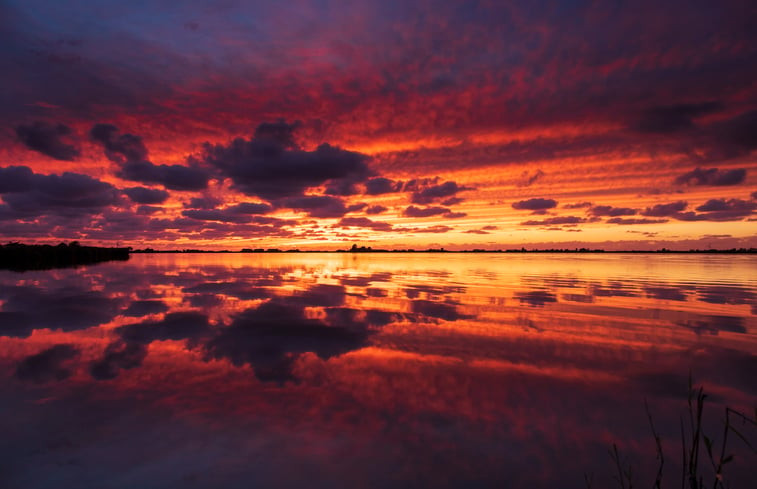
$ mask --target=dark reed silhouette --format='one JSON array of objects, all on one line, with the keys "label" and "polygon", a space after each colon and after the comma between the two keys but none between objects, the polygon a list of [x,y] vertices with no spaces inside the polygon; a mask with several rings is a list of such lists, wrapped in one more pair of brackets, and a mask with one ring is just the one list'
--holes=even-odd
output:
[{"label": "dark reed silhouette", "polygon": [[[704,433],[703,416],[705,401],[708,397],[703,388],[694,386],[690,376],[689,383],[686,413],[680,417],[680,461],[681,465],[680,484],[681,489],[726,489],[731,487],[724,473],[725,466],[734,460],[734,456],[727,447],[730,433],[740,439],[749,451],[757,455],[755,445],[750,441],[757,426],[757,407],[752,417],[728,406],[724,408],[722,435],[719,440]],[[617,474],[613,477],[621,489],[634,489],[636,481],[633,467],[622,459],[617,444],[613,443],[610,455]],[[658,463],[655,479],[652,485],[653,489],[663,489],[663,474],[666,460],[661,437],[654,424],[653,416],[645,398],[645,408],[652,435],[655,441],[656,459]],[[586,486],[591,489],[593,480],[588,474],[584,474]]]}]

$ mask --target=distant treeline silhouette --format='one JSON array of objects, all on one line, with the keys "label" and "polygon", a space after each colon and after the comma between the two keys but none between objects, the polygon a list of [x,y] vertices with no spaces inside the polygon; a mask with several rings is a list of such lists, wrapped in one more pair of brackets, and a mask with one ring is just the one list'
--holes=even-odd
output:
[{"label": "distant treeline silhouette", "polygon": [[210,250],[192,249],[170,250],[157,250],[150,248],[131,250],[131,253],[298,253],[302,252],[311,253],[625,253],[648,254],[658,253],[681,254],[693,253],[698,254],[757,254],[757,248],[706,249],[672,250],[665,248],[654,250],[612,250],[580,248],[529,249],[523,248],[490,250],[492,249],[449,250],[443,248],[411,249],[375,249],[369,246],[362,246],[354,245],[349,249],[325,250],[312,250],[265,248],[244,248],[238,251],[230,250]]},{"label": "distant treeline silhouette", "polygon": [[63,243],[56,245],[30,245],[14,242],[4,245],[0,245],[0,269],[6,269],[16,271],[49,269],[82,265],[114,260],[129,260],[130,248],[111,248],[84,246],[75,241],[67,244]]}]

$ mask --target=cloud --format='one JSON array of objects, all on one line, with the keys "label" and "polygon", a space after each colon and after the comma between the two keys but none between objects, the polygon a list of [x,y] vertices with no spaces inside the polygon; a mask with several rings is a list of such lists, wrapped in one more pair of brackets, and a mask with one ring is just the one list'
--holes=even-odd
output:
[{"label": "cloud", "polygon": [[227,145],[205,145],[204,163],[217,168],[222,175],[231,179],[233,188],[247,195],[254,195],[270,201],[303,195],[307,189],[320,186],[351,185],[364,181],[373,174],[367,165],[369,157],[363,154],[346,150],[327,144],[322,144],[312,151],[301,150],[294,141],[295,124],[277,123],[266,123],[259,125],[251,139],[237,138]]},{"label": "cloud", "polygon": [[225,209],[224,210],[216,209],[191,209],[182,211],[182,215],[193,219],[205,221],[213,221],[227,223],[235,223],[240,224],[249,223],[253,220],[247,215],[231,212]]},{"label": "cloud", "polygon": [[522,303],[525,303],[533,307],[542,307],[548,303],[554,303],[558,302],[556,295],[543,290],[533,290],[535,291],[517,292],[513,295]]},{"label": "cloud", "polygon": [[207,315],[193,311],[167,313],[162,320],[145,322],[118,327],[116,331],[124,341],[131,343],[149,344],[154,341],[171,340],[175,341],[189,339],[191,343],[196,342],[200,337],[208,335],[211,331]]},{"label": "cloud", "polygon": [[403,186],[402,182],[395,181],[384,177],[369,178],[365,183],[366,195],[377,195],[400,192]]},{"label": "cloud", "polygon": [[374,221],[368,218],[362,217],[348,217],[340,219],[338,225],[342,227],[357,227],[368,228],[380,231],[387,231],[391,230],[393,226],[390,223],[378,221]]},{"label": "cloud", "polygon": [[410,302],[411,310],[414,314],[449,321],[454,321],[471,318],[472,316],[463,314],[459,312],[455,304],[446,303],[427,300],[414,300]]},{"label": "cloud", "polygon": [[98,123],[93,126],[90,131],[90,137],[103,146],[106,156],[112,161],[122,165],[129,162],[140,161],[146,160],[148,156],[148,151],[143,142],[141,137],[131,134],[119,134],[119,130],[115,125]]},{"label": "cloud", "polygon": [[272,211],[274,209],[268,204],[264,203],[260,203],[242,202],[226,209],[232,212],[243,214],[254,215],[266,214]]},{"label": "cloud", "polygon": [[738,115],[728,120],[714,124],[708,129],[714,141],[710,150],[711,154],[710,157],[724,159],[739,157],[748,154],[757,148],[757,110],[752,110]]},{"label": "cloud", "polygon": [[413,228],[407,231],[409,232],[420,233],[445,233],[453,230],[454,228],[449,226],[443,225],[436,225],[423,228]]},{"label": "cloud", "polygon": [[148,161],[134,161],[125,163],[117,173],[118,177],[127,180],[150,184],[153,183],[161,184],[167,188],[172,190],[189,191],[201,190],[206,188],[210,177],[208,172],[203,169],[178,165],[156,165]]},{"label": "cloud", "polygon": [[16,134],[19,140],[28,148],[58,160],[70,161],[74,160],[80,156],[80,151],[76,146],[64,142],[61,138],[72,135],[72,130],[67,126],[63,124],[54,124],[42,121],[37,121],[27,125],[20,125],[15,128]]},{"label": "cloud", "polygon": [[164,190],[141,187],[124,188],[123,192],[134,202],[140,204],[159,204],[164,202],[169,198],[169,193]]},{"label": "cloud", "polygon": [[635,225],[652,224],[656,224],[668,222],[668,219],[657,219],[635,218],[624,218],[617,217],[606,220],[606,222],[610,224],[625,225]]},{"label": "cloud", "polygon": [[721,170],[717,168],[713,168],[705,169],[698,167],[695,169],[679,176],[673,181],[677,184],[682,185],[700,185],[721,186],[736,185],[744,182],[747,173],[745,169]]},{"label": "cloud", "polygon": [[432,206],[423,208],[410,205],[403,212],[403,216],[410,217],[421,218],[441,215],[447,218],[459,218],[468,215],[464,213],[456,213],[445,207]]},{"label": "cloud", "polygon": [[223,203],[220,199],[215,198],[205,196],[207,197],[198,197],[192,198],[186,206],[186,207],[191,208],[208,209],[212,209],[217,207]]},{"label": "cloud", "polygon": [[[236,206],[231,206],[224,209],[188,209],[181,212],[183,216],[200,221],[210,221],[222,223],[249,224],[253,223],[257,224],[275,226],[285,226],[294,224],[294,221],[270,217],[260,216],[253,214],[240,212]],[[237,232],[245,232],[245,229],[238,229]]]},{"label": "cloud", "polygon": [[142,205],[141,205],[137,207],[136,212],[139,215],[151,215],[158,212],[163,210],[163,208],[158,206]]},{"label": "cloud", "polygon": [[163,301],[155,300],[138,300],[131,303],[126,310],[121,313],[123,316],[132,317],[139,317],[166,312],[168,310],[168,306]]},{"label": "cloud", "polygon": [[607,205],[600,206],[593,206],[589,211],[590,214],[594,216],[608,216],[612,217],[632,215],[636,214],[637,210],[636,209],[620,207],[615,207]]},{"label": "cloud", "polygon": [[109,124],[96,124],[90,131],[91,138],[96,142],[102,145],[106,156],[120,167],[116,174],[120,178],[127,180],[150,184],[154,183],[161,184],[169,189],[190,191],[206,189],[210,177],[209,172],[195,165],[190,166],[176,165],[156,165],[148,160],[148,151],[143,142],[141,137],[131,134],[120,134],[116,126]]},{"label": "cloud", "polygon": [[470,229],[464,232],[471,234],[490,234],[490,231],[496,230],[499,228],[496,226],[492,225],[488,225],[482,227],[478,229]]},{"label": "cloud", "polygon": [[122,299],[108,297],[103,292],[70,286],[59,290],[40,289],[34,286],[18,286],[0,288],[0,298],[2,305],[0,312],[0,336],[27,337],[33,330],[42,329],[72,331],[97,326],[111,321],[119,312]]},{"label": "cloud", "polygon": [[717,336],[720,332],[745,333],[747,332],[744,322],[744,318],[735,316],[710,315],[708,316],[704,315],[697,319],[677,322],[678,325],[693,331],[698,335],[707,334]]},{"label": "cloud", "polygon": [[710,199],[704,204],[695,209],[701,213],[697,216],[703,220],[718,221],[724,221],[739,220],[752,214],[757,210],[757,202],[743,200],[735,198],[725,199]]},{"label": "cloud", "polygon": [[380,214],[388,210],[388,208],[384,206],[378,205],[373,205],[371,206],[370,206],[365,209],[365,213],[369,215],[373,215]]},{"label": "cloud", "polygon": [[542,211],[553,208],[557,206],[557,201],[552,199],[536,198],[531,198],[533,199],[524,200],[513,203],[512,206],[514,209],[521,210],[529,210],[537,212]]},{"label": "cloud", "polygon": [[757,301],[757,293],[752,292],[749,288],[737,286],[713,285],[702,285],[697,288],[698,295],[698,299],[705,302],[716,304],[749,305],[754,305]]},{"label": "cloud", "polygon": [[556,217],[548,218],[541,220],[532,220],[521,222],[521,225],[532,226],[555,225],[573,225],[581,223],[587,222],[587,219],[575,216],[558,216]]},{"label": "cloud", "polygon": [[528,171],[523,171],[519,180],[515,183],[519,187],[527,187],[532,185],[546,174],[540,169],[539,169],[531,175]]},{"label": "cloud", "polygon": [[305,311],[305,307],[340,307],[344,300],[344,289],[340,287],[317,287],[298,296],[287,298],[277,298],[241,313],[234,317],[230,325],[221,329],[218,334],[205,343],[204,348],[209,358],[227,358],[237,365],[249,364],[253,366],[256,377],[264,381],[282,382],[292,379],[292,365],[299,354],[311,352],[324,359],[358,349],[366,344],[371,333],[369,323],[356,314],[330,314],[327,308],[326,321],[310,317]]},{"label": "cloud", "polygon": [[85,175],[67,172],[60,175],[45,175],[33,173],[28,167],[17,167],[0,168],[0,191],[6,206],[0,206],[0,214],[5,214],[4,219],[23,219],[36,217],[46,214],[72,217],[100,213],[105,207],[118,203],[119,193],[112,185]]},{"label": "cloud", "polygon": [[141,366],[147,354],[147,349],[145,345],[138,343],[128,343],[120,340],[111,343],[107,346],[103,355],[100,359],[93,362],[90,366],[90,374],[97,380],[109,380],[117,377],[122,369],[132,369]]},{"label": "cloud", "polygon": [[183,288],[182,291],[189,294],[201,294],[205,295],[210,294],[236,298],[242,300],[247,300],[266,299],[271,297],[272,293],[261,285],[266,285],[272,287],[277,287],[281,285],[281,278],[272,279],[250,282],[237,281],[223,282],[207,282],[194,285]]},{"label": "cloud", "polygon": [[403,215],[410,217],[427,217],[439,215],[444,214],[450,212],[449,208],[439,207],[431,207],[421,208],[414,206],[409,206],[403,211]]},{"label": "cloud", "polygon": [[661,300],[686,301],[687,297],[685,291],[680,288],[672,287],[649,285],[643,287],[646,296]]},{"label": "cloud", "polygon": [[582,202],[580,202],[571,204],[567,204],[563,205],[563,208],[568,209],[575,209],[591,207],[593,203],[586,201]]},{"label": "cloud", "polygon": [[362,203],[357,203],[349,205],[346,209],[346,213],[352,213],[356,212],[361,211],[367,207],[369,205],[366,203],[364,203],[360,202]]},{"label": "cloud", "polygon": [[752,214],[757,208],[757,202],[734,198],[728,199],[710,199],[704,204],[696,208],[696,212],[690,211],[684,212],[688,205],[686,201],[680,201],[667,204],[659,204],[645,209],[641,214],[650,217],[671,217],[677,220],[684,221],[726,221],[739,220]]},{"label": "cloud", "polygon": [[244,202],[221,209],[189,209],[182,211],[182,215],[197,220],[211,221],[243,224],[247,223],[268,224],[283,224],[288,221],[270,217],[262,217],[259,215],[268,213],[272,211],[273,207],[268,204],[264,203]]},{"label": "cloud", "polygon": [[658,204],[647,208],[640,213],[644,216],[651,217],[667,217],[674,216],[686,209],[689,204],[685,201],[678,201],[666,204]]},{"label": "cloud", "polygon": [[639,119],[632,127],[639,132],[650,133],[668,134],[695,128],[694,119],[723,109],[723,104],[716,101],[710,101],[696,104],[681,104],[655,107],[645,110]]},{"label": "cloud", "polygon": [[33,172],[29,167],[23,166],[11,166],[4,168],[0,167],[0,194],[14,192],[23,192],[32,189],[35,174]]},{"label": "cloud", "polygon": [[61,381],[71,376],[72,370],[68,364],[73,359],[79,356],[80,352],[77,348],[72,345],[66,344],[56,344],[49,348],[44,350],[39,353],[24,358],[16,367],[16,376],[18,379],[31,381],[37,383],[43,383],[51,381]]},{"label": "cloud", "polygon": [[280,207],[288,208],[305,212],[311,217],[318,218],[335,218],[344,216],[347,212],[344,201],[336,197],[320,195],[305,195],[303,196],[291,197],[279,200],[275,203]]},{"label": "cloud", "polygon": [[[448,181],[438,185],[433,185],[414,192],[411,197],[411,202],[418,204],[429,204],[438,200],[454,196],[459,192],[473,189],[469,187],[459,186],[455,181]],[[455,203],[459,203],[461,201],[456,199]]]}]

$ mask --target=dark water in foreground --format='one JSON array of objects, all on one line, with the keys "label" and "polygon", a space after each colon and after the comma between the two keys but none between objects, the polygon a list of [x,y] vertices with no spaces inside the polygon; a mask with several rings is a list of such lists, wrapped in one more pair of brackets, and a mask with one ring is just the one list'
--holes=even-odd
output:
[{"label": "dark water in foreground", "polygon": [[[643,407],[647,398],[666,451],[666,487],[679,487],[679,416],[685,412],[689,370],[710,395],[704,416],[710,433],[719,440],[724,405],[752,412],[757,403],[757,257],[681,255],[301,254],[264,255],[138,255],[129,260],[82,268],[20,273],[0,271],[0,487],[194,488],[301,487],[585,487],[584,474],[593,474],[594,487],[618,487],[608,449],[616,442],[638,485],[650,488],[656,468],[654,444]],[[757,474],[757,457],[733,437],[728,448],[737,455],[725,472],[734,487],[751,487]],[[742,428],[754,443],[757,431]]]}]

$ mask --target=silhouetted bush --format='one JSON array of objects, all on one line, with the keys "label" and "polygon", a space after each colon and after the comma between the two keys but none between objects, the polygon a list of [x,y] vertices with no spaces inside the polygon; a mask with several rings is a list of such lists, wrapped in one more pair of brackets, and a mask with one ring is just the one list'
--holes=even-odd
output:
[{"label": "silhouetted bush", "polygon": [[5,245],[0,245],[0,269],[7,269],[17,271],[47,269],[82,265],[114,260],[120,260],[124,261],[129,259],[129,248],[110,248],[83,246],[74,241],[68,244],[62,243],[56,246],[48,245],[27,245],[19,243],[9,243]]}]

